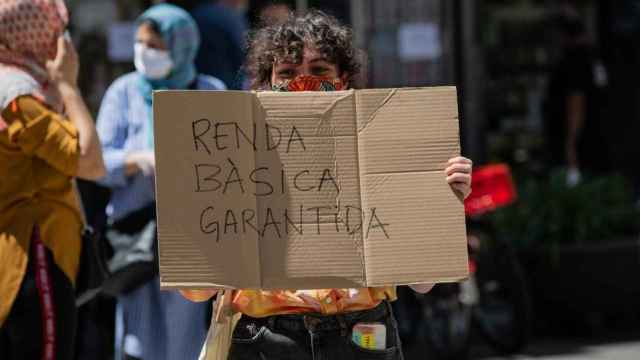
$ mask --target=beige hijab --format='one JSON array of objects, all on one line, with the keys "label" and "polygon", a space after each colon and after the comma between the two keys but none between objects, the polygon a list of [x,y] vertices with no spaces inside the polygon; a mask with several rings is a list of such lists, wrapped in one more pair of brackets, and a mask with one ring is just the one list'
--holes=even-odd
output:
[{"label": "beige hijab", "polygon": [[[34,96],[51,107],[54,111],[62,111],[62,101],[55,88],[49,86],[46,65],[46,61],[55,57],[57,46],[57,38],[63,33],[68,21],[68,15],[67,10],[62,0],[0,0],[0,109],[4,109],[12,101],[19,96],[26,95]],[[6,125],[0,116],[0,132]]]}]

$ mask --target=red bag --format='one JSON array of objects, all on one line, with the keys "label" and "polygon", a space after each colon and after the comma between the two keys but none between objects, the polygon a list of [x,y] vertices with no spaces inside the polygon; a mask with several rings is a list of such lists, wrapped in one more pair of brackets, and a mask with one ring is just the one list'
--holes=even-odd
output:
[{"label": "red bag", "polygon": [[490,212],[500,207],[506,206],[514,202],[517,198],[517,193],[512,178],[509,166],[505,164],[497,164],[480,167],[474,170],[472,174],[472,192],[469,197],[465,200],[465,211],[468,216],[475,216]]}]

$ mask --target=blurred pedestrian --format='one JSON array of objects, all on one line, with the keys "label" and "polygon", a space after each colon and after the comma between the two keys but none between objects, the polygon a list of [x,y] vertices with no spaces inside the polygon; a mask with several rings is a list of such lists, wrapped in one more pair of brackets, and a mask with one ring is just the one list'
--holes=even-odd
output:
[{"label": "blurred pedestrian", "polygon": [[261,8],[258,14],[258,18],[259,22],[266,26],[276,25],[284,23],[289,18],[292,11],[290,7],[286,2],[278,1],[272,1],[268,3],[268,4]]},{"label": "blurred pedestrian", "polygon": [[[118,78],[108,89],[101,106],[98,119],[98,132],[102,141],[108,175],[100,182],[112,189],[111,200],[107,209],[111,227],[107,235],[112,242],[136,238],[132,254],[116,258],[125,262],[129,258],[145,260],[157,259],[156,251],[154,173],[152,91],[163,89],[188,89],[209,90],[224,89],[225,85],[219,79],[197,73],[194,61],[200,40],[196,23],[186,11],[170,4],[160,4],[150,8],[138,18],[134,60],[136,71]],[[117,311],[116,350],[128,358],[150,359],[154,360],[195,359],[205,338],[208,309],[206,305],[189,303],[176,292],[160,291],[158,274],[145,274],[141,284],[133,284],[134,290],[125,289],[118,298]],[[123,269],[132,273],[135,279],[135,266]],[[153,267],[157,273],[157,264]]]},{"label": "blurred pedestrian", "polygon": [[[397,298],[395,286],[384,287],[351,289],[281,290],[239,289],[225,295],[233,312],[242,314],[234,330],[228,359],[233,360],[258,359],[367,359],[372,358],[403,359],[397,326],[389,303]],[[360,68],[352,42],[351,31],[335,19],[321,12],[312,11],[302,16],[291,15],[283,24],[268,26],[257,30],[251,39],[247,66],[253,80],[252,87],[256,89],[279,91],[330,91],[350,89],[352,80]],[[459,157],[450,160],[444,176],[462,201],[470,192],[471,160]],[[353,342],[351,337],[358,327],[372,323],[386,341],[381,347],[366,348]],[[182,292],[188,297],[199,301],[217,291]],[[416,292],[427,292],[432,288],[431,283],[411,286]],[[207,348],[205,359],[217,359],[212,353],[223,350]]]},{"label": "blurred pedestrian", "polygon": [[105,174],[99,141],[92,118],[77,87],[78,56],[71,42],[63,37],[68,18],[67,11],[62,0],[6,0],[0,2],[0,183],[0,358],[8,360],[53,359],[73,359],[76,317],[74,282],[78,271],[81,246],[82,215],[74,187],[74,176],[94,181]]},{"label": "blurred pedestrian", "polygon": [[245,78],[241,71],[245,56],[245,38],[248,27],[246,16],[248,8],[248,0],[168,0],[167,2],[180,6],[189,11],[198,25],[202,41],[195,63],[199,72],[219,78],[231,89],[243,89]]},{"label": "blurred pedestrian", "polygon": [[610,170],[609,166],[611,162],[609,146],[607,139],[605,122],[602,116],[602,107],[604,103],[604,89],[607,85],[608,79],[607,71],[589,40],[585,24],[575,11],[569,11],[559,18],[558,27],[562,48],[562,53],[552,72],[546,98],[546,112],[545,129],[551,166],[567,169],[567,181],[569,185],[576,185],[584,174],[597,175],[605,174]]}]

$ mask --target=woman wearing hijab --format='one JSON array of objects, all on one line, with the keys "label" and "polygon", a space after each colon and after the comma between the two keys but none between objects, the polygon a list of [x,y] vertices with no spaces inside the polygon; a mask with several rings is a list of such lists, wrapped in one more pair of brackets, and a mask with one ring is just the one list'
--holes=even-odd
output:
[{"label": "woman wearing hijab", "polygon": [[[136,35],[135,52],[135,72],[122,76],[113,83],[104,97],[98,118],[98,132],[102,141],[108,175],[100,182],[112,189],[112,197],[107,209],[112,228],[119,229],[134,228],[138,230],[155,217],[154,173],[152,91],[163,89],[185,89],[218,90],[226,88],[221,81],[212,77],[197,74],[194,63],[200,40],[197,25],[187,12],[173,5],[161,4],[152,7],[139,17]],[[157,277],[118,298],[116,340],[116,350],[129,358],[152,359],[195,359],[206,335],[207,305],[189,303],[177,293],[159,290],[159,281]]]},{"label": "woman wearing hijab", "polygon": [[82,217],[73,184],[74,176],[94,181],[105,174],[100,145],[92,119],[77,87],[78,59],[73,45],[62,36],[67,24],[67,12],[63,2],[58,0],[0,0],[0,217],[0,359],[73,359],[76,316],[74,285],[78,269],[81,244]]}]

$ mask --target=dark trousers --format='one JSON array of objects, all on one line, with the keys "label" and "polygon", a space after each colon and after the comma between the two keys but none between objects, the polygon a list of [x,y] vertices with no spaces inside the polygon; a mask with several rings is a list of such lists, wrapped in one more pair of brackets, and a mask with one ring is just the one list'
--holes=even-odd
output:
[{"label": "dark trousers", "polygon": [[[0,330],[0,360],[73,360],[76,317],[75,296],[73,286],[62,270],[55,265],[51,252],[42,246],[42,261],[38,264],[36,240],[39,244],[36,231],[31,246],[28,267],[17,296],[8,317]],[[36,275],[37,269],[45,270]]]},{"label": "dark trousers", "polygon": [[[240,319],[234,331],[229,360],[289,360],[350,360],[380,359],[389,360],[403,360],[398,332],[398,328],[389,303],[385,301],[378,306],[370,310],[354,312],[333,316],[311,315],[281,315],[258,319],[244,316]],[[352,327],[358,323],[382,323],[386,325],[387,331],[387,345],[385,350],[372,350],[361,348],[352,341]]]}]

